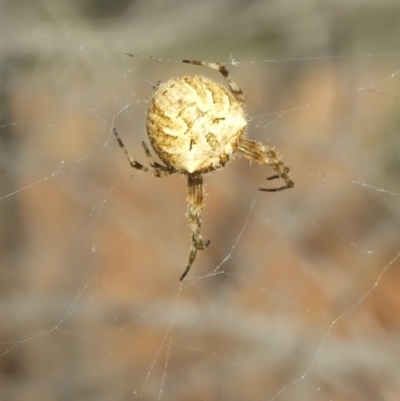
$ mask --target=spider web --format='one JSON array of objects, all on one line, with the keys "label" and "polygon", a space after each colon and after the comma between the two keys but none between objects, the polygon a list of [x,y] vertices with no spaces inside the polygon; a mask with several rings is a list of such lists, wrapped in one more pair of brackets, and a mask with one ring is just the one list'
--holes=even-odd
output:
[{"label": "spider web", "polygon": [[[400,6],[395,1],[342,3],[337,1],[317,5],[312,2],[166,2],[154,9],[150,2],[119,2],[107,7],[88,2],[21,3],[2,7],[0,134],[1,143],[0,244],[0,400],[170,400],[398,400],[400,396],[399,293],[399,161],[398,118],[400,79],[400,55],[398,48]],[[179,62],[186,58],[225,62],[246,97],[250,137],[275,147],[291,170],[296,188],[271,195],[258,191],[273,170],[237,158],[222,170],[205,176],[207,194],[201,233],[212,242],[207,250],[200,252],[185,281],[178,281],[186,263],[190,240],[186,217],[186,181],[177,175],[162,179],[132,171],[111,133],[115,125],[134,159],[145,162],[141,141],[146,139],[144,117],[154,83],[182,74],[199,74],[223,81],[217,72]]]}]

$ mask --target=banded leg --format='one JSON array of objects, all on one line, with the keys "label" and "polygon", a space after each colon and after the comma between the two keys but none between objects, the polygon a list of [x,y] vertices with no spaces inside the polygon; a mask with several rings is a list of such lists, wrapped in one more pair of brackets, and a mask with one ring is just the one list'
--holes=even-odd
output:
[{"label": "banded leg", "polygon": [[200,173],[188,174],[188,194],[187,203],[188,201],[187,217],[189,221],[189,227],[191,231],[191,242],[188,260],[188,262],[184,271],[179,280],[182,281],[188,273],[196,257],[197,251],[205,249],[209,245],[209,241],[204,241],[200,233],[201,225],[201,215],[203,207],[204,190],[203,185],[203,178]]},{"label": "banded leg", "polygon": [[116,128],[113,128],[113,133],[120,147],[124,153],[128,160],[131,166],[136,169],[146,172],[150,172],[157,177],[164,177],[172,174],[177,171],[167,166],[164,166],[154,161],[154,160],[145,142],[142,142],[142,146],[149,162],[150,167],[145,166],[138,162],[133,159],[129,152],[124,145],[120,137]]},{"label": "banded leg", "polygon": [[243,106],[245,102],[243,92],[235,82],[224,64],[204,61],[192,60],[183,60],[184,63],[203,66],[209,68],[213,69],[220,72],[227,81],[230,89],[232,93],[241,106]]},{"label": "banded leg", "polygon": [[259,188],[260,191],[275,192],[291,188],[295,185],[289,174],[289,167],[282,162],[281,158],[273,149],[253,140],[245,138],[240,141],[237,152],[251,161],[255,161],[261,164],[269,164],[276,172],[277,174],[266,179],[270,180],[282,178],[286,185],[275,188]]}]

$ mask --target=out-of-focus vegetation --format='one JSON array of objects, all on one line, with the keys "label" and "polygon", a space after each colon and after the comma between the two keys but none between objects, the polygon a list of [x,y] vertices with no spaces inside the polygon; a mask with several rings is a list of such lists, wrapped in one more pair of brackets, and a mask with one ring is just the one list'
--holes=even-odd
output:
[{"label": "out-of-focus vegetation", "polygon": [[[399,336],[400,319],[399,236],[399,164],[400,4],[396,1],[148,1],[59,1],[3,1],[0,13],[0,400],[271,400],[393,401],[400,399]],[[271,170],[237,159],[223,170],[206,176],[207,194],[202,233],[212,241],[209,249],[199,253],[188,277],[179,288],[178,279],[186,262],[189,238],[185,212],[186,182],[178,177],[159,179],[132,171],[110,132],[114,124],[135,159],[145,162],[141,141],[146,139],[144,114],[154,83],[180,74],[201,74],[220,79],[217,73],[178,62],[185,57],[226,62],[246,96],[250,136],[276,147],[291,168],[296,187],[276,195],[258,192]]]}]

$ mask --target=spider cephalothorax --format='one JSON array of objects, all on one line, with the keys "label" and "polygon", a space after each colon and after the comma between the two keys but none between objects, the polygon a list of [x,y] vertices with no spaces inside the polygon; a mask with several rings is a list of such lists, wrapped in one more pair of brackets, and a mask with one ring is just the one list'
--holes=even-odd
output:
[{"label": "spider cephalothorax", "polygon": [[191,244],[188,262],[180,280],[186,276],[198,252],[208,246],[209,241],[204,241],[200,233],[204,191],[202,174],[221,168],[236,154],[243,156],[250,160],[269,165],[275,170],[276,174],[268,179],[282,178],[286,185],[276,188],[260,188],[261,191],[273,192],[293,187],[294,183],[289,175],[289,168],[285,166],[276,152],[272,149],[256,141],[246,138],[245,133],[247,123],[243,109],[244,103],[243,93],[233,80],[223,64],[189,60],[183,62],[204,66],[219,71],[227,80],[229,88],[202,76],[185,76],[168,80],[157,85],[150,101],[147,118],[147,131],[152,147],[164,164],[154,161],[145,143],[141,143],[149,161],[149,166],[145,166],[135,161],[126,149],[115,128],[113,132],[120,146],[129,160],[131,166],[140,170],[149,172],[158,177],[162,177],[175,173],[186,174],[188,181],[187,215],[191,232]]}]

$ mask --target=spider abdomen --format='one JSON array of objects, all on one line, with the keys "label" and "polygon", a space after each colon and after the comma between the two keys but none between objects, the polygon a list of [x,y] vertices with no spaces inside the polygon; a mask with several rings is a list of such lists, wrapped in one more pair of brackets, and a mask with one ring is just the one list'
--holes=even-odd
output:
[{"label": "spider abdomen", "polygon": [[184,76],[166,81],[158,85],[153,96],[150,101],[147,118],[147,130],[150,141],[156,153],[165,164],[183,173],[206,172],[222,167],[233,155],[244,133],[247,123],[243,109],[238,101],[223,85],[201,76]]}]

